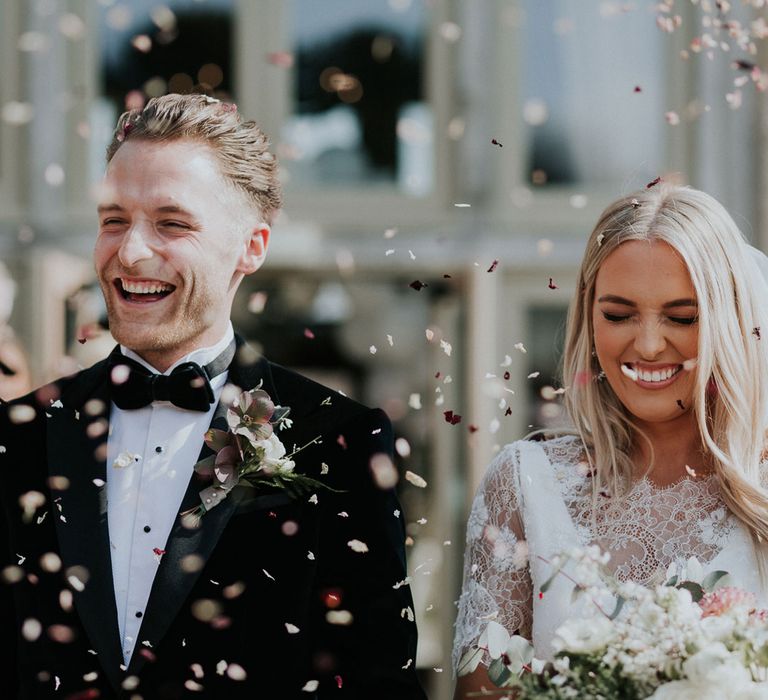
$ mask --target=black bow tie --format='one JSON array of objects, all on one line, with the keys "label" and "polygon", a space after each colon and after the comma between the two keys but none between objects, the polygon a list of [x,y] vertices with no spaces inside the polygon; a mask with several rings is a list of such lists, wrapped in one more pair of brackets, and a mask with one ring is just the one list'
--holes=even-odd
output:
[{"label": "black bow tie", "polygon": [[154,374],[142,364],[124,356],[119,352],[114,352],[110,357],[110,379],[112,400],[120,409],[131,410],[144,407],[155,401],[168,401],[180,408],[204,412],[208,411],[215,398],[209,381],[227,369],[234,357],[236,345],[234,339],[225,350],[210,363],[203,367],[193,362],[185,362],[178,366],[168,375]]}]

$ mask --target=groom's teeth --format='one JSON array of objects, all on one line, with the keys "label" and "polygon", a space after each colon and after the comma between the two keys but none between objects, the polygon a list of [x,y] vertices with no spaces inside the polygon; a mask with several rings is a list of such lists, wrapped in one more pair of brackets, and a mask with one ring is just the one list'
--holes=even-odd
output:
[{"label": "groom's teeth", "polygon": [[637,381],[638,377],[638,373],[632,368],[626,365],[622,364],[621,369],[622,373],[633,381]]},{"label": "groom's teeth", "polygon": [[129,293],[140,294],[153,294],[172,290],[172,286],[161,282],[133,282],[124,280],[120,280],[123,290]]}]

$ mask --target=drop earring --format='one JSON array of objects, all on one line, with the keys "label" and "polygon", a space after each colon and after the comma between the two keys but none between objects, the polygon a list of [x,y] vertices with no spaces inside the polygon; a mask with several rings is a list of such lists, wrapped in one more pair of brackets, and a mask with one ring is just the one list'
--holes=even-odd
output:
[{"label": "drop earring", "polygon": [[594,345],[591,352],[591,356],[599,371],[594,375],[594,380],[598,382],[602,382],[606,378],[606,374],[600,365],[597,359],[597,354]]}]

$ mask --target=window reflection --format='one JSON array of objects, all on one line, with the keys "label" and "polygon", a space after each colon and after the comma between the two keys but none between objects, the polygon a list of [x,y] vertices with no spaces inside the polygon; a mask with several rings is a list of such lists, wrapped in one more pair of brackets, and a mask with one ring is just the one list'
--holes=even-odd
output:
[{"label": "window reflection", "polygon": [[628,180],[646,181],[656,176],[664,165],[664,114],[670,107],[664,103],[664,36],[659,32],[642,4],[629,5],[593,0],[523,0],[523,20],[520,33],[523,44],[523,97],[520,114],[526,132],[527,162],[524,166],[526,180],[536,185],[622,184]]},{"label": "window reflection", "polygon": [[432,114],[425,97],[423,79],[425,37],[429,15],[424,0],[409,2],[386,0],[370,0],[365,3],[350,3],[344,0],[295,0],[291,17],[295,77],[291,113],[283,127],[280,154],[293,186],[302,189],[331,186],[394,185],[407,194],[418,196],[429,194],[433,186],[433,137]]},{"label": "window reflection", "polygon": [[561,366],[564,344],[567,307],[533,305],[527,309],[528,340],[527,344],[529,365],[527,369],[528,380],[527,387],[528,424],[538,428],[552,428],[561,427],[569,423],[563,407],[562,394],[557,391],[561,384]]},{"label": "window reflection", "polygon": [[162,5],[152,0],[133,0],[129,3],[115,3],[100,7],[102,90],[114,118],[126,109],[141,106],[147,98],[170,93],[189,93],[193,91],[205,91],[219,98],[229,98],[232,92],[233,0],[171,0]]}]

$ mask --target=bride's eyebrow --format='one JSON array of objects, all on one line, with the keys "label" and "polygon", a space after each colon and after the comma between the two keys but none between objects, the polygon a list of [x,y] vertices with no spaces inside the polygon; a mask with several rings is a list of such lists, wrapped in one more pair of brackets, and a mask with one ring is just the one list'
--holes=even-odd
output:
[{"label": "bride's eyebrow", "polygon": [[[603,302],[614,303],[636,308],[637,304],[633,301],[627,299],[616,295],[609,294],[599,297],[597,302]],[[662,308],[666,309],[678,307],[697,307],[698,305],[697,300],[692,298],[683,298],[670,301],[663,304]]]}]

